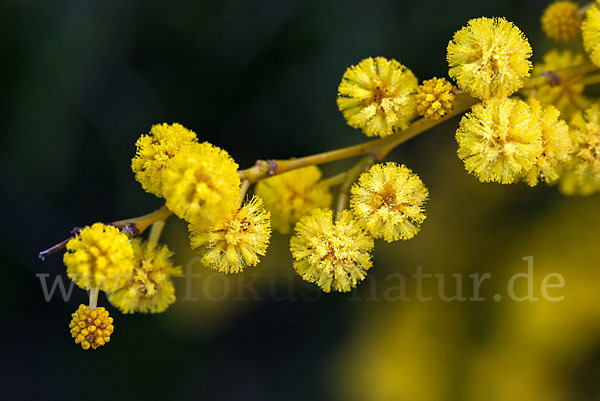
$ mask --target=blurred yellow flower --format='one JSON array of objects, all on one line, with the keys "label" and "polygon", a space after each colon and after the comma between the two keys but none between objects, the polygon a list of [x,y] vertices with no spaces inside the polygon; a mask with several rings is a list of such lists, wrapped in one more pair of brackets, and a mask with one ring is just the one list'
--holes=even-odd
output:
[{"label": "blurred yellow flower", "polygon": [[525,35],[516,26],[502,18],[489,18],[483,17],[470,20],[467,25],[458,31],[448,45],[447,52],[447,59],[450,68],[449,74],[456,82],[459,88],[477,98],[486,99],[493,97],[507,97],[523,86],[526,79],[530,76],[531,64],[529,58],[533,53]]},{"label": "blurred yellow flower", "polygon": [[72,319],[69,325],[71,334],[76,344],[80,344],[82,348],[86,350],[90,348],[95,349],[106,344],[110,341],[110,337],[114,330],[113,319],[105,308],[99,307],[92,310],[89,306],[81,304],[77,310],[72,315]]},{"label": "blurred yellow flower", "polygon": [[598,2],[595,2],[586,12],[584,20],[581,27],[584,47],[591,60],[596,66],[600,66],[600,10]]},{"label": "blurred yellow flower", "polygon": [[474,175],[482,182],[512,183],[522,178],[524,174],[531,169],[543,150],[539,120],[533,115],[529,106],[521,100],[493,98],[473,106],[470,112],[463,116],[456,134],[456,138],[459,146],[458,155],[464,162],[466,170]]},{"label": "blurred yellow flower", "polygon": [[300,219],[295,228],[295,233],[290,240],[290,247],[294,261],[293,265],[298,274],[305,280],[316,284],[325,292],[335,291],[348,292],[365,278],[366,272],[372,265],[370,252],[373,248],[373,240],[360,226],[350,211],[344,210],[338,221],[333,221],[333,214],[331,210],[323,209],[315,209],[311,214]]},{"label": "blurred yellow flower", "polygon": [[255,195],[250,201],[243,205],[240,209],[233,212],[227,219],[213,227],[208,228],[196,227],[190,224],[190,243],[192,248],[198,248],[202,254],[202,263],[208,267],[223,273],[240,273],[247,267],[257,265],[260,261],[259,256],[265,256],[271,235],[270,214],[264,208],[263,201]]},{"label": "blurred yellow flower", "polygon": [[169,305],[175,302],[174,286],[171,278],[181,276],[181,266],[174,267],[170,259],[173,254],[166,245],[159,245],[153,242],[145,241],[139,238],[135,238],[131,240],[134,251],[134,269],[126,284],[118,290],[108,295],[109,301],[123,313],[141,312],[146,313],[160,313],[166,310]]},{"label": "blurred yellow flower", "polygon": [[582,18],[579,13],[579,5],[571,1],[555,1],[545,9],[541,18],[542,29],[547,37],[553,40],[563,42],[567,42],[574,39],[578,36],[581,28]]},{"label": "blurred yellow flower", "polygon": [[255,188],[255,193],[264,200],[265,205],[271,214],[271,223],[273,228],[284,234],[288,233],[293,225],[302,217],[316,208],[326,208],[331,205],[332,197],[328,187],[318,184],[321,177],[321,170],[315,166],[308,166],[275,176],[259,182]]},{"label": "blurred yellow flower", "polygon": [[600,104],[594,104],[584,112],[579,112],[572,118],[570,131],[573,142],[573,155],[570,161],[565,166],[565,171],[561,174],[560,187],[561,192],[568,195],[588,195],[600,190]]},{"label": "blurred yellow flower", "polygon": [[136,176],[136,180],[140,182],[144,190],[157,196],[162,197],[162,173],[169,161],[179,152],[186,147],[197,142],[196,134],[179,124],[175,123],[171,125],[165,123],[152,126],[149,135],[143,135],[136,141],[136,155],[132,160],[131,167]]},{"label": "blurred yellow flower", "polygon": [[100,223],[96,223],[83,229],[67,243],[63,261],[67,268],[67,275],[80,287],[87,290],[97,287],[102,291],[111,292],[121,287],[127,280],[133,269],[133,260],[134,252],[128,236],[120,232],[118,228]]},{"label": "blurred yellow flower", "polygon": [[542,145],[543,151],[537,158],[533,166],[525,176],[525,180],[529,186],[537,186],[538,180],[542,180],[547,183],[555,182],[559,177],[559,166],[570,158],[571,148],[571,140],[568,125],[560,117],[560,113],[553,105],[543,107],[536,99],[531,99],[530,104],[534,118],[539,119],[542,138]]},{"label": "blurred yellow flower", "polygon": [[414,96],[418,85],[418,80],[410,70],[395,60],[379,57],[363,59],[358,65],[347,68],[338,89],[337,105],[350,126],[362,129],[367,136],[387,136],[407,128],[411,119],[415,116],[417,104]]},{"label": "blurred yellow flower", "polygon": [[382,238],[388,242],[404,239],[410,239],[420,230],[420,224],[425,220],[424,204],[428,196],[428,191],[419,177],[406,167],[393,163],[374,165],[368,172],[361,175],[358,181],[351,189],[351,208],[360,224],[375,238]]},{"label": "blurred yellow flower", "polygon": [[434,78],[423,81],[422,85],[418,86],[418,91],[416,97],[418,104],[417,108],[418,114],[426,118],[436,120],[451,112],[455,104],[454,86],[444,78]]},{"label": "blurred yellow flower", "polygon": [[213,225],[225,219],[235,207],[240,193],[240,180],[237,172],[238,166],[227,152],[206,142],[198,144],[194,144],[183,149],[171,160],[163,174],[163,190],[167,207],[179,217],[194,225]]},{"label": "blurred yellow flower", "polygon": [[[535,98],[546,104],[551,104],[560,110],[561,114],[564,119],[570,119],[575,112],[581,109],[585,109],[591,104],[591,100],[583,94],[585,86],[579,79],[563,79],[556,85],[543,85],[534,92]],[[562,50],[553,49],[544,55],[543,62],[534,64],[533,75],[538,76],[545,72],[558,71],[577,66],[582,65],[586,62],[586,57],[580,53],[575,53],[569,50]]]}]

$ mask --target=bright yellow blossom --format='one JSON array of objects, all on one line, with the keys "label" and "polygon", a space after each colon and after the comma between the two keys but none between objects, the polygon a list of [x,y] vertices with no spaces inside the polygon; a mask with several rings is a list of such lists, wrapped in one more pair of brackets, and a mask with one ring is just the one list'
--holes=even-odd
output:
[{"label": "bright yellow blossom", "polygon": [[255,196],[239,209],[232,212],[230,216],[217,226],[206,229],[190,225],[190,243],[192,248],[199,248],[202,253],[202,263],[208,267],[223,273],[235,273],[242,272],[247,266],[254,266],[259,263],[259,256],[265,256],[271,235],[270,214],[264,208],[262,200]]},{"label": "bright yellow blossom", "polygon": [[571,195],[588,195],[600,191],[600,104],[594,104],[583,113],[579,112],[572,118],[570,131],[573,141],[573,150],[572,159],[566,164],[565,169],[560,178],[560,189],[564,194]]},{"label": "bright yellow blossom", "polygon": [[581,26],[582,18],[578,12],[580,6],[576,3],[571,1],[555,1],[546,8],[541,18],[542,29],[548,38],[561,42],[567,42],[576,38],[580,32]]},{"label": "bright yellow blossom", "polygon": [[127,280],[133,269],[133,258],[134,254],[132,246],[127,235],[123,234],[118,228],[100,223],[96,223],[83,229],[67,243],[63,261],[67,268],[67,275],[80,287],[87,290],[97,287],[101,290],[111,292],[121,287]]},{"label": "bright yellow blossom", "polygon": [[284,234],[288,233],[293,225],[302,217],[316,208],[326,208],[330,206],[332,198],[328,187],[318,184],[321,177],[321,170],[315,166],[308,166],[271,177],[258,183],[255,189],[255,193],[264,200],[265,205],[271,214],[271,223],[273,228]]},{"label": "bright yellow blossom", "polygon": [[425,81],[418,87],[418,91],[416,97],[418,104],[417,110],[419,115],[423,116],[430,119],[436,120],[451,112],[455,104],[454,86],[444,78],[433,78]]},{"label": "bright yellow blossom", "polygon": [[166,245],[159,245],[154,242],[144,241],[139,238],[135,238],[131,240],[134,251],[134,269],[126,284],[118,290],[108,295],[109,301],[123,313],[141,312],[146,313],[160,313],[166,310],[169,305],[176,301],[172,277],[181,276],[181,266],[174,267],[170,259],[173,254]]},{"label": "bright yellow blossom", "polygon": [[351,208],[360,224],[375,238],[382,238],[388,242],[404,239],[410,239],[419,231],[420,225],[425,220],[424,204],[428,197],[428,191],[419,177],[406,167],[393,163],[374,165],[368,172],[361,175],[358,181],[351,189]]},{"label": "bright yellow blossom", "polygon": [[157,196],[162,197],[162,173],[169,161],[179,152],[186,147],[197,142],[196,134],[179,124],[175,123],[171,125],[165,123],[152,126],[149,135],[143,135],[136,141],[136,155],[132,160],[131,167],[136,176],[136,180],[140,182],[144,190]]},{"label": "bright yellow blossom", "polygon": [[585,18],[581,27],[584,47],[591,60],[596,66],[600,66],[600,12],[599,3],[597,2],[586,11]]},{"label": "bright yellow blossom", "polygon": [[533,166],[525,176],[525,180],[529,186],[537,186],[538,180],[542,180],[547,183],[555,182],[559,177],[559,165],[569,159],[571,150],[571,140],[568,125],[560,117],[560,113],[553,105],[543,106],[534,99],[530,100],[533,117],[539,119],[542,139],[542,143],[543,151],[537,158]]},{"label": "bright yellow blossom", "polygon": [[194,225],[213,225],[223,220],[236,207],[236,203],[240,194],[240,180],[237,172],[238,166],[227,152],[206,142],[198,144],[194,144],[180,151],[169,163],[163,174],[163,191],[167,207],[179,217]]},{"label": "bright yellow blossom", "polygon": [[447,59],[450,68],[449,74],[456,82],[459,88],[477,98],[484,99],[495,97],[507,97],[523,86],[525,81],[530,76],[531,64],[529,59],[532,54],[531,48],[525,36],[516,26],[502,18],[489,18],[483,17],[470,20],[467,25],[458,31],[448,45],[447,52]]},{"label": "bright yellow blossom", "polygon": [[355,128],[360,128],[368,136],[387,136],[407,128],[411,119],[415,116],[417,104],[414,95],[417,89],[418,81],[413,72],[395,60],[378,57],[364,59],[357,65],[347,69],[339,86],[337,103],[349,125]]},{"label": "bright yellow blossom", "polygon": [[[591,104],[591,100],[583,94],[585,86],[580,80],[574,79],[563,79],[555,85],[542,85],[534,91],[535,98],[546,104],[551,104],[558,108],[561,114],[564,119],[570,119],[576,111],[587,108]],[[569,50],[560,50],[553,49],[544,55],[543,62],[534,64],[533,75],[538,76],[549,72],[558,71],[581,65],[586,62],[586,57],[580,53],[574,53]]]},{"label": "bright yellow blossom", "polygon": [[113,319],[109,314],[104,307],[98,307],[92,310],[89,306],[80,304],[79,308],[72,314],[72,319],[69,326],[72,337],[75,338],[75,343],[80,345],[85,350],[90,348],[95,349],[106,344],[110,341],[110,337],[114,330]]},{"label": "bright yellow blossom", "polygon": [[523,101],[512,99],[500,99],[494,98],[473,106],[470,112],[463,116],[456,134],[456,138],[459,146],[458,155],[463,161],[467,170],[483,182],[512,183],[522,178],[524,174],[531,169],[542,152],[542,141],[539,120],[534,117],[529,106]]},{"label": "bright yellow blossom", "polygon": [[295,233],[292,237],[290,243],[291,252],[294,259],[293,267],[303,279],[317,285],[325,292],[335,291],[344,292],[349,291],[365,278],[366,272],[372,265],[370,253],[373,247],[373,239],[365,232],[349,210],[344,210],[339,220],[334,222],[332,218],[332,211],[325,209],[315,209],[311,214],[304,217],[298,222],[295,228]]}]

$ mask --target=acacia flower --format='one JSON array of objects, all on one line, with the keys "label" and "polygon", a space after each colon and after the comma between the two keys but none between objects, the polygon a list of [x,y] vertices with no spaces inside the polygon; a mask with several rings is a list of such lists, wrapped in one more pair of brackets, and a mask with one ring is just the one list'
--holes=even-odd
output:
[{"label": "acacia flower", "polygon": [[166,245],[159,245],[154,242],[144,241],[139,238],[135,238],[131,240],[134,252],[134,265],[133,272],[124,286],[112,293],[108,294],[109,301],[123,313],[141,312],[146,313],[160,313],[166,310],[169,305],[175,302],[175,294],[172,277],[177,277],[181,275],[181,266],[174,267],[171,260],[173,254]]},{"label": "acacia flower", "polygon": [[270,214],[264,208],[262,200],[255,196],[239,209],[232,212],[229,217],[214,227],[207,228],[197,227],[190,225],[190,243],[192,248],[198,248],[202,254],[202,263],[208,267],[223,273],[235,273],[242,272],[247,266],[254,266],[259,263],[259,256],[265,256],[271,235]]},{"label": "acacia flower", "polygon": [[71,315],[72,319],[69,325],[71,335],[75,339],[75,343],[80,345],[85,350],[90,348],[95,349],[106,344],[110,341],[110,337],[114,330],[113,319],[104,307],[98,307],[92,310],[89,306],[80,304],[79,308]]},{"label": "acacia flower", "polygon": [[560,187],[561,192],[568,195],[588,195],[600,191],[600,104],[594,104],[583,113],[579,112],[572,118],[570,131],[573,141],[573,151],[571,160],[565,166],[565,171],[561,174]]},{"label": "acacia flower", "polygon": [[[546,104],[551,104],[558,108],[563,118],[570,119],[576,111],[587,108],[591,104],[591,100],[583,94],[585,86],[579,79],[563,79],[556,85],[543,85],[536,89],[535,93],[535,98]],[[574,53],[569,50],[561,50],[553,49],[544,55],[543,62],[534,64],[533,73],[536,76],[552,71],[558,71],[581,65],[586,62],[586,57],[580,53]]]},{"label": "acacia flower", "polygon": [[525,180],[529,186],[535,186],[540,179],[547,183],[555,182],[559,177],[559,165],[569,159],[571,150],[571,140],[568,125],[560,117],[560,113],[553,105],[543,106],[533,98],[530,101],[533,117],[539,119],[541,132],[542,144],[542,152],[537,158],[533,166],[525,176]]},{"label": "acacia flower", "polygon": [[316,208],[328,208],[333,200],[328,187],[319,184],[322,175],[319,168],[315,166],[308,166],[271,177],[258,183],[255,189],[255,193],[264,200],[266,208],[271,214],[271,223],[273,228],[284,234],[289,233],[292,226],[302,217]]},{"label": "acacia flower", "polygon": [[179,124],[175,123],[171,125],[165,123],[152,126],[149,135],[143,135],[136,141],[136,155],[132,160],[131,167],[136,176],[136,180],[141,183],[144,190],[157,196],[162,197],[162,173],[168,163],[176,154],[186,147],[197,142],[196,134]]},{"label": "acacia flower", "polygon": [[180,151],[169,163],[163,174],[163,191],[167,207],[179,217],[194,225],[212,225],[224,219],[235,206],[240,193],[240,180],[237,172],[238,166],[227,152],[206,142],[198,144],[193,144]]},{"label": "acacia flower", "polygon": [[362,129],[367,136],[386,136],[407,128],[411,119],[415,116],[417,104],[414,95],[417,89],[418,81],[413,72],[395,60],[381,57],[363,59],[358,65],[349,67],[344,74],[338,89],[337,103],[347,122],[352,127]]},{"label": "acacia flower", "polygon": [[365,278],[367,271],[372,265],[370,252],[373,248],[373,239],[365,232],[349,210],[344,210],[339,220],[334,222],[332,211],[327,209],[315,209],[311,214],[300,219],[295,228],[295,233],[290,240],[290,248],[294,261],[293,265],[298,274],[306,281],[316,284],[325,292],[335,291],[348,292]]},{"label": "acacia flower", "polygon": [[411,238],[419,231],[420,225],[425,220],[424,204],[428,197],[428,191],[419,177],[406,167],[393,163],[374,165],[368,172],[361,175],[358,181],[351,189],[351,208],[360,224],[375,238],[382,238],[387,242]]},{"label": "acacia flower", "polygon": [[433,78],[425,81],[418,87],[418,91],[416,95],[416,99],[418,103],[417,110],[419,115],[429,119],[436,120],[451,112],[455,104],[454,86],[444,78]]},{"label": "acacia flower", "polygon": [[579,8],[578,4],[571,1],[555,1],[545,9],[541,18],[542,29],[548,38],[561,42],[567,42],[576,38],[580,32],[582,19],[578,12]]},{"label": "acacia flower", "polygon": [[111,292],[121,287],[127,280],[133,269],[133,249],[128,236],[120,232],[118,228],[100,223],[96,223],[83,229],[67,243],[63,261],[67,268],[67,275],[80,287],[87,290],[97,287],[101,290]]},{"label": "acacia flower", "polygon": [[447,52],[447,59],[450,68],[449,74],[456,82],[459,88],[477,98],[486,99],[493,97],[507,97],[523,86],[525,81],[530,76],[531,64],[529,58],[532,54],[531,48],[524,34],[514,25],[503,18],[489,18],[483,17],[470,20],[467,25],[458,31],[448,45]]},{"label": "acacia flower", "polygon": [[463,116],[456,134],[456,138],[459,146],[458,155],[464,162],[466,170],[474,175],[482,182],[512,183],[520,179],[534,166],[535,162],[542,152],[542,141],[539,120],[534,117],[529,106],[521,100],[493,98],[473,106],[470,112]]},{"label": "acacia flower", "polygon": [[596,66],[600,66],[600,9],[598,6],[598,1],[586,11],[584,20],[581,27],[584,47],[591,60]]}]

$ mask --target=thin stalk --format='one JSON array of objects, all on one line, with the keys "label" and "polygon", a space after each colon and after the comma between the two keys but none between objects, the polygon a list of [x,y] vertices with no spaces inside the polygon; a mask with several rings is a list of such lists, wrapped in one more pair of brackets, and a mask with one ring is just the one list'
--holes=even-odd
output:
[{"label": "thin stalk", "polygon": [[345,173],[345,179],[338,191],[338,199],[336,211],[336,221],[338,221],[341,217],[343,210],[347,207],[350,190],[354,183],[362,173],[366,171],[375,163],[376,159],[371,155],[369,155],[360,160],[357,164]]},{"label": "thin stalk", "polygon": [[99,294],[99,287],[95,287],[89,290],[89,306],[91,310],[93,310],[97,307],[97,303]]}]

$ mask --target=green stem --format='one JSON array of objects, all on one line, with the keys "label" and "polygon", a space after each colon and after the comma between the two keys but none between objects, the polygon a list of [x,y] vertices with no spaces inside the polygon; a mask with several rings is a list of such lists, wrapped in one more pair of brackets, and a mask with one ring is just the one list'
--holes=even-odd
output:
[{"label": "green stem", "polygon": [[99,293],[99,288],[97,287],[93,287],[95,288],[90,289],[89,296],[89,306],[91,310],[94,310],[97,306],[98,297]]},{"label": "green stem", "polygon": [[338,199],[336,211],[336,221],[338,221],[341,217],[343,210],[347,207],[350,190],[352,186],[362,173],[366,171],[375,163],[376,159],[371,155],[369,155],[360,160],[357,164],[345,173],[345,179],[338,191]]},{"label": "green stem", "polygon": [[308,156],[294,159],[280,160],[258,160],[254,166],[239,172],[240,177],[253,183],[271,176],[307,166],[323,164],[354,157],[371,154],[377,160],[382,160],[392,149],[423,132],[455,116],[463,113],[479,101],[466,94],[458,94],[456,100],[456,105],[452,112],[437,120],[433,120],[422,118],[415,120],[407,129],[402,132],[356,145]]}]

